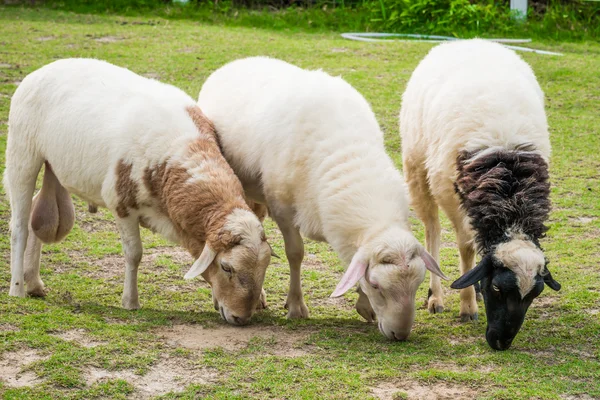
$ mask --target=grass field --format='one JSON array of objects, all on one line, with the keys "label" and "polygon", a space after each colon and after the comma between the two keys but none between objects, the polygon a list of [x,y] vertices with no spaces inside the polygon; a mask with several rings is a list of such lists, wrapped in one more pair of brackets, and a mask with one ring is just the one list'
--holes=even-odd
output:
[{"label": "grass field", "polygon": [[[0,204],[0,395],[7,399],[171,398],[386,399],[600,399],[600,43],[559,44],[533,43],[539,47],[564,52],[564,57],[522,54],[535,71],[546,94],[553,152],[551,164],[553,210],[548,237],[543,241],[554,277],[563,284],[560,293],[546,289],[531,307],[523,327],[509,352],[494,352],[484,340],[485,314],[480,312],[480,322],[462,324],[458,317],[458,293],[447,288],[446,312],[432,316],[421,306],[409,341],[393,343],[385,339],[373,324],[364,323],[354,310],[355,292],[338,299],[328,298],[345,268],[325,244],[308,242],[302,277],[311,319],[300,321],[286,321],[284,306],[288,281],[287,261],[273,259],[265,283],[270,308],[256,315],[249,327],[236,328],[226,325],[212,306],[209,286],[200,280],[184,281],[182,277],[192,260],[185,252],[144,230],[145,255],[140,270],[140,311],[131,312],[120,309],[124,265],[118,234],[111,215],[105,211],[90,215],[82,202],[76,203],[77,223],[65,242],[43,248],[42,277],[50,293],[45,299],[9,298],[9,205],[3,195]],[[81,56],[99,58],[178,86],[195,98],[206,76],[229,60],[252,55],[270,55],[307,68],[320,68],[346,79],[368,98],[385,132],[388,152],[401,167],[397,119],[401,95],[409,75],[431,45],[415,43],[366,44],[346,41],[334,33],[311,34],[211,26],[188,21],[94,16],[0,7],[0,151],[3,164],[10,99],[20,80],[32,71],[56,59]],[[452,279],[458,278],[458,256],[449,224],[445,220],[441,267]],[[267,233],[277,253],[284,256],[281,235],[269,220]],[[418,292],[418,305],[422,306],[428,288],[425,282]],[[415,232],[422,241],[423,227],[413,218]]]}]

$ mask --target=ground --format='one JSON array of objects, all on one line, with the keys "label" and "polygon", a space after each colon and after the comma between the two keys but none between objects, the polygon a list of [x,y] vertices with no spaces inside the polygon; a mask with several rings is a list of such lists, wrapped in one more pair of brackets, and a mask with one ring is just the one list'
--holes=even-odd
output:
[{"label": "ground", "polygon": [[[284,308],[288,279],[286,260],[273,259],[265,283],[270,308],[257,314],[249,327],[237,328],[226,325],[213,309],[209,287],[199,279],[189,282],[182,279],[192,260],[185,252],[145,230],[144,235],[145,254],[140,271],[140,311],[127,311],[120,308],[124,264],[118,234],[109,211],[89,214],[84,203],[77,202],[77,224],[64,243],[43,248],[42,276],[50,292],[45,299],[9,297],[9,206],[3,195],[0,208],[0,393],[5,399],[167,398],[446,399],[600,399],[600,198],[600,43],[565,44],[536,42],[535,46],[566,53],[563,57],[521,54],[533,67],[546,94],[553,149],[551,168],[553,209],[548,236],[543,242],[553,275],[563,285],[560,293],[546,289],[531,307],[523,327],[509,352],[493,352],[484,340],[485,316],[481,311],[479,322],[463,324],[458,319],[458,294],[445,284],[447,311],[432,316],[422,307],[428,284],[420,286],[415,327],[407,342],[388,342],[373,325],[362,321],[353,308],[356,292],[335,300],[328,298],[345,268],[327,245],[308,241],[302,277],[311,318],[303,321],[286,321]],[[4,157],[10,99],[19,82],[32,71],[56,59],[70,57],[96,57],[178,86],[195,98],[205,78],[224,63],[243,56],[264,55],[278,57],[306,68],[320,68],[346,79],[368,98],[385,132],[387,151],[401,167],[397,118],[402,92],[411,72],[432,45],[421,43],[394,43],[372,44],[346,41],[334,33],[311,34],[212,26],[190,21],[91,16],[57,12],[0,8],[0,157]],[[458,278],[458,257],[449,223],[445,220],[441,268],[453,279]],[[267,220],[268,237],[276,252],[284,256],[280,232]],[[423,226],[413,218],[413,229],[423,241]]]}]

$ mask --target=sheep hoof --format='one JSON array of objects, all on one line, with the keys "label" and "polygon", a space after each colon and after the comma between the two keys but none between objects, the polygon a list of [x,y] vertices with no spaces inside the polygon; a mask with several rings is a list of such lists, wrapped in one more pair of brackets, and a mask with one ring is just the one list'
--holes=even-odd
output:
[{"label": "sheep hoof", "polygon": [[18,297],[26,297],[24,285],[20,285],[18,284],[19,283],[11,285],[9,292],[9,296]]},{"label": "sheep hoof", "polygon": [[478,313],[473,313],[475,314],[460,314],[461,323],[462,322],[464,323],[472,321],[477,321],[478,319]]},{"label": "sheep hoof", "polygon": [[258,304],[257,303],[256,310],[257,311],[263,310],[269,307],[268,306],[266,299],[266,293],[264,289],[262,289]]},{"label": "sheep hoof", "polygon": [[434,297],[430,297],[428,301],[428,309],[431,314],[433,314],[442,313],[444,310],[444,306],[441,300],[441,299],[436,298]]},{"label": "sheep hoof", "polygon": [[368,298],[360,289],[358,291],[359,297],[356,303],[355,308],[360,315],[368,322],[373,322],[376,320],[376,316]]},{"label": "sheep hoof", "polygon": [[477,302],[481,302],[483,301],[483,297],[481,293],[477,292],[479,293],[476,293],[476,300]]},{"label": "sheep hoof", "polygon": [[141,308],[138,300],[136,298],[135,300],[127,299],[124,298],[122,301],[122,307],[127,310],[136,310]]},{"label": "sheep hoof", "polygon": [[43,285],[41,286],[37,286],[30,288],[27,289],[27,295],[34,297],[42,298],[46,296],[48,294],[47,293]]},{"label": "sheep hoof", "polygon": [[93,213],[97,213],[98,211],[98,207],[96,205],[92,204],[88,204],[88,212]]},{"label": "sheep hoof", "polygon": [[285,306],[288,311],[287,318],[290,319],[304,319],[309,317],[309,312],[307,306],[302,302],[303,303],[293,304],[291,305],[286,303],[286,306]]}]

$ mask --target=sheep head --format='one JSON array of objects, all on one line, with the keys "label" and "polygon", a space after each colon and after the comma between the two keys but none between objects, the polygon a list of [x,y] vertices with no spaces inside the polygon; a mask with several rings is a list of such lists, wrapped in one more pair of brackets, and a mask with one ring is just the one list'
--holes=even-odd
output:
[{"label": "sheep head", "polygon": [[374,311],[377,316],[379,329],[387,338],[394,340],[404,340],[409,336],[415,316],[415,298],[417,289],[424,279],[426,269],[447,280],[438,265],[409,231],[399,228],[390,228],[360,247],[354,256],[345,274],[331,297],[340,296],[358,282],[363,293],[367,296]]},{"label": "sheep head", "polygon": [[220,242],[215,244],[207,243],[204,247],[202,253],[184,278],[191,279],[201,274],[211,286],[215,308],[219,311],[223,319],[232,324],[241,325],[248,323],[259,302],[266,271],[269,264],[272,251],[268,243],[262,226],[256,215],[246,209],[236,209],[226,217],[226,221],[219,233]]},{"label": "sheep head", "polygon": [[484,256],[479,264],[452,284],[451,288],[458,289],[465,288],[477,282],[481,282],[481,290],[486,307],[487,322],[486,339],[491,348],[497,350],[505,350],[509,348],[523,323],[527,311],[533,300],[541,294],[545,283],[554,290],[560,290],[561,285],[553,279],[547,267],[548,263],[541,250],[532,242],[518,237],[497,246],[488,255]]}]

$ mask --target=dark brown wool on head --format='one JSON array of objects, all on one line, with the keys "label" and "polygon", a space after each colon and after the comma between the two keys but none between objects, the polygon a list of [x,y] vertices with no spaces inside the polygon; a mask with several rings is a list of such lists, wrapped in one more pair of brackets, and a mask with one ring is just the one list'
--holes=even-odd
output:
[{"label": "dark brown wool on head", "polygon": [[458,177],[455,183],[455,189],[460,198],[462,207],[469,217],[475,233],[475,239],[480,253],[486,254],[496,245],[509,239],[507,232],[512,231],[524,234],[539,247],[539,239],[543,237],[548,228],[544,224],[548,217],[551,207],[549,196],[550,188],[548,165],[539,153],[517,150],[502,150],[478,156],[476,152],[462,151],[457,158]]}]

